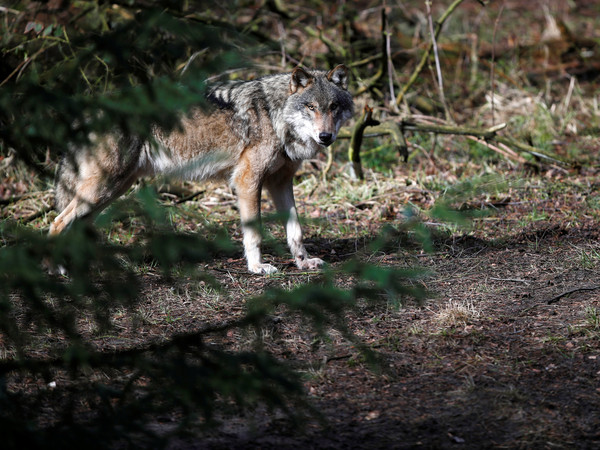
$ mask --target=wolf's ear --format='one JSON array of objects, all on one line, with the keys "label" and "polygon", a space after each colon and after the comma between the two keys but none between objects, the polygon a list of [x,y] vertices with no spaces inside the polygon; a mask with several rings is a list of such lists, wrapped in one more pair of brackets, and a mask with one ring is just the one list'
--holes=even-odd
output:
[{"label": "wolf's ear", "polygon": [[347,90],[348,85],[349,73],[349,69],[344,65],[339,65],[327,73],[327,79],[342,89]]},{"label": "wolf's ear", "polygon": [[304,88],[308,86],[312,79],[312,76],[303,69],[297,66],[293,71],[291,75],[290,88],[291,94],[297,92],[300,88]]}]

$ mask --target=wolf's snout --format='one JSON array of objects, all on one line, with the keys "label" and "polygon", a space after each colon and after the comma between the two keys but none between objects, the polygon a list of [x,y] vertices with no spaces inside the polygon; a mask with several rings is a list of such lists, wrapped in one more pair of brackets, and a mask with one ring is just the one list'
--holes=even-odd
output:
[{"label": "wolf's snout", "polygon": [[321,144],[326,146],[330,145],[333,141],[333,137],[332,133],[325,132],[321,132],[320,134],[319,132],[319,139]]}]

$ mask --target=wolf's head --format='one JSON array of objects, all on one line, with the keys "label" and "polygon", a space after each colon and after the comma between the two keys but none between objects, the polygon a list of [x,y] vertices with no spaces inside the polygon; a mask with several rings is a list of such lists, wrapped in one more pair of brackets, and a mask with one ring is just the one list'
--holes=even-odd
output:
[{"label": "wolf's head", "polygon": [[353,115],[353,103],[351,94],[347,90],[348,85],[349,71],[345,65],[339,65],[328,72],[320,71],[307,71],[301,68],[297,68],[292,72],[290,82],[290,95],[286,104],[286,118],[288,123],[303,141],[309,143],[313,141],[321,146],[326,147],[332,144],[336,139],[341,125]]}]

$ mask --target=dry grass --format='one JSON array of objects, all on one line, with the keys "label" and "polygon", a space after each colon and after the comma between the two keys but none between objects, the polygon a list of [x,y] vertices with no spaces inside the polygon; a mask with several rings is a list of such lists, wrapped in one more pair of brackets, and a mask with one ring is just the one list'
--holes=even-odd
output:
[{"label": "dry grass", "polygon": [[473,300],[459,300],[449,299],[435,314],[433,320],[444,328],[465,327],[480,317],[481,313],[480,309],[474,304]]}]

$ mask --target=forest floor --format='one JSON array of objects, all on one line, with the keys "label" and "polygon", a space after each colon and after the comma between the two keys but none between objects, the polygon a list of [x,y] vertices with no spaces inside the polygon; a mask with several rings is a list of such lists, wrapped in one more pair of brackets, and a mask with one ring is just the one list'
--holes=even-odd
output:
[{"label": "forest floor", "polygon": [[[362,203],[322,201],[344,183],[348,194],[384,178],[370,171],[365,184],[340,175],[337,181],[303,183],[297,188],[299,208],[306,217],[321,218],[307,221],[304,228],[309,252],[327,261],[334,270],[350,259],[368,260],[381,266],[423,268],[421,283],[430,294],[420,305],[406,298],[404,305],[366,302],[346,317],[351,331],[379,356],[378,366],[367,365],[362,354],[335,329],[328,330],[328,339],[319,338],[305,322],[282,311],[261,330],[264,348],[301,373],[309,402],[326,420],[312,418],[297,428],[284,413],[257,410],[221,415],[222,426],[208,432],[192,427],[190,436],[172,439],[169,448],[543,448],[598,448],[600,441],[600,229],[597,225],[600,175],[597,171],[535,174],[508,168],[503,193],[474,197],[470,204],[487,207],[488,215],[473,220],[468,230],[451,228],[433,233],[433,251],[425,253],[409,234],[396,241],[396,248],[375,251],[368,245],[384,226],[397,223],[404,207],[398,200],[407,195],[414,206],[427,197],[427,191],[400,181],[413,171],[403,166]],[[274,243],[283,240],[282,228],[273,224],[271,245],[266,246],[266,259],[278,266],[281,272],[273,276],[248,275],[241,249],[240,230],[227,191],[218,187],[186,205],[191,211],[212,204],[209,218],[229,229],[238,250],[232,255],[218,256],[202,270],[218,280],[223,289],[218,291],[196,278],[165,277],[150,266],[141,271],[142,295],[133,315],[118,311],[112,319],[115,329],[110,335],[89,334],[93,345],[108,352],[163,341],[170,336],[224,323],[244,315],[246,301],[272,287],[290,288],[319,279],[319,273],[300,272]],[[233,330],[224,335],[213,335],[207,342],[229,352],[250,348],[255,338],[250,332]],[[162,414],[150,426],[161,435],[178,425],[179,413]],[[39,380],[22,379],[19,385],[23,391],[39,389]],[[351,286],[354,280],[342,271],[336,281],[340,287]],[[119,222],[113,229],[119,237],[132,235],[118,228],[125,225]],[[430,229],[444,228],[445,224],[429,222]],[[307,180],[318,180],[310,171],[303,173]],[[54,414],[48,404],[43,414]],[[71,382],[57,378],[58,386]]]}]

